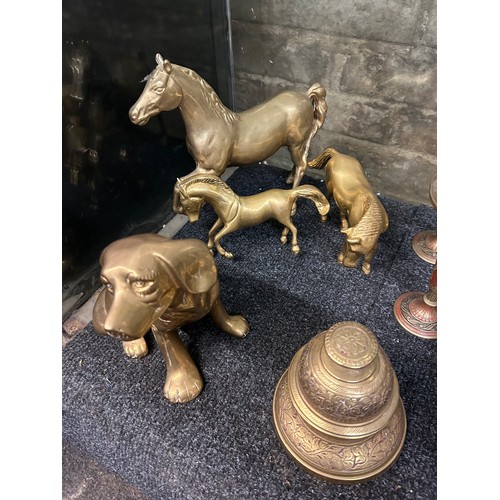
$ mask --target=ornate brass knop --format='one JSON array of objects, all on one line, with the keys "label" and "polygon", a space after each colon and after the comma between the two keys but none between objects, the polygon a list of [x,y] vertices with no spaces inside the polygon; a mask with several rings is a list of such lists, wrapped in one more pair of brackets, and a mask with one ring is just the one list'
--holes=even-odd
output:
[{"label": "ornate brass knop", "polygon": [[317,477],[339,483],[352,483],[368,480],[384,472],[395,462],[403,446],[406,434],[406,417],[399,391],[399,385],[389,359],[370,330],[359,323],[347,321],[338,323],[316,336],[298,351],[276,387],[273,404],[274,423],[280,440],[288,454],[301,466]]}]

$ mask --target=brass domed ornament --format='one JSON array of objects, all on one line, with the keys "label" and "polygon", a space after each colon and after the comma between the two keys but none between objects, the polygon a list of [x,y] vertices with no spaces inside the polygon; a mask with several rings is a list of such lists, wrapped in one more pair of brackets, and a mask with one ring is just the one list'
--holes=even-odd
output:
[{"label": "brass domed ornament", "polygon": [[316,336],[296,353],[289,367],[282,376],[276,387],[273,403],[274,424],[279,438],[286,451],[298,464],[317,477],[337,483],[353,483],[369,480],[385,472],[396,460],[403,446],[406,435],[406,415],[399,391],[399,385],[390,361],[371,331],[359,323],[347,321],[338,323]]}]

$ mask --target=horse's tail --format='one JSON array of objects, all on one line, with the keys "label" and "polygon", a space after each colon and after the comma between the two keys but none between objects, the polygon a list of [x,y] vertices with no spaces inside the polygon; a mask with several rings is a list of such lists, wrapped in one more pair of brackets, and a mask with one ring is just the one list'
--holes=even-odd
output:
[{"label": "horse's tail", "polygon": [[319,156],[312,160],[308,162],[307,167],[317,169],[323,169],[326,165],[333,155],[338,154],[338,153],[335,149],[330,147],[325,149]]},{"label": "horse's tail", "polygon": [[316,133],[322,126],[325,120],[328,107],[326,100],[326,89],[322,85],[318,83],[314,83],[308,90],[306,93],[307,97],[311,100],[313,106],[314,112],[314,123],[312,132],[310,137],[312,138]]},{"label": "horse's tail", "polygon": [[299,197],[303,197],[308,199],[314,202],[318,211],[320,215],[325,216],[329,212],[330,208],[330,204],[328,200],[325,196],[319,189],[314,186],[305,184],[306,185],[301,185],[293,189],[294,195],[294,200]]}]

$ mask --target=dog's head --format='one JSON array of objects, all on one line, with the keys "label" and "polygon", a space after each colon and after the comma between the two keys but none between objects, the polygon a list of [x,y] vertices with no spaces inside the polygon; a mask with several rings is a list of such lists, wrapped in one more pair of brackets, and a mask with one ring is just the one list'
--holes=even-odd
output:
[{"label": "dog's head", "polygon": [[155,234],[141,234],[117,240],[104,249],[101,255],[101,281],[106,287],[101,293],[94,307],[93,321],[97,332],[126,341],[135,340],[145,335],[155,321],[160,318],[171,305],[174,298],[180,289],[194,294],[207,292],[217,283],[217,273],[213,257],[205,243],[198,240],[170,240]]}]

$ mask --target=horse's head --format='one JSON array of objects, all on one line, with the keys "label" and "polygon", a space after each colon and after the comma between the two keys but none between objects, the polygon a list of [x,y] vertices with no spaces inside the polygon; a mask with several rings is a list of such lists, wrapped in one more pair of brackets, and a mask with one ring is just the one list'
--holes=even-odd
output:
[{"label": "horse's head", "polygon": [[[363,197],[358,197],[358,204],[357,209],[361,208],[363,212],[358,222],[347,228],[341,229],[341,232],[346,235],[346,242],[351,251],[361,255],[365,255],[372,252],[376,249],[380,235],[385,232],[388,227],[388,219],[385,210],[374,194]],[[355,222],[350,219],[350,223]]]},{"label": "horse's head", "polygon": [[363,231],[360,231],[358,226],[355,226],[344,229],[340,231],[346,235],[346,241],[351,251],[359,255],[363,255],[367,253],[373,249],[377,244],[379,238],[379,234],[372,234],[368,235],[363,233]]},{"label": "horse's head", "polygon": [[178,179],[176,187],[177,187],[179,194],[179,199],[182,209],[182,213],[186,214],[190,223],[198,221],[201,207],[203,206],[205,200],[201,197],[195,196],[191,196],[189,192],[188,193],[188,188],[183,185],[182,181]]},{"label": "horse's head", "polygon": [[157,67],[153,71],[146,79],[146,85],[141,95],[135,104],[130,108],[129,113],[130,120],[137,125],[145,125],[151,117],[163,111],[168,111],[176,108],[180,105],[183,95],[181,87],[175,81],[171,76],[173,66],[169,60],[164,60],[160,54],[156,54]]}]

